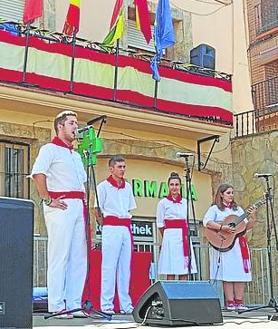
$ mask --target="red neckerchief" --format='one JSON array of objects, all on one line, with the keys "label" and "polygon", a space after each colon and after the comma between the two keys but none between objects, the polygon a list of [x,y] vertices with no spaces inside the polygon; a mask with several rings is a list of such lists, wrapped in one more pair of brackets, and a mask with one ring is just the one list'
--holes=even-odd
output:
[{"label": "red neckerchief", "polygon": [[225,208],[227,208],[232,209],[233,207],[233,203],[231,202],[228,204],[223,203]]},{"label": "red neckerchief", "polygon": [[125,188],[125,181],[126,180],[122,179],[119,185],[118,183],[112,176],[111,174],[107,179],[107,180],[110,184],[118,189],[121,189]]},{"label": "red neckerchief", "polygon": [[181,195],[179,193],[175,199],[173,197],[171,194],[168,194],[167,199],[173,202],[174,203],[181,203],[182,199]]},{"label": "red neckerchief", "polygon": [[55,145],[63,147],[69,149],[71,151],[73,150],[73,146],[71,145],[69,145],[62,141],[59,137],[56,136],[52,139],[51,143],[55,144]]}]

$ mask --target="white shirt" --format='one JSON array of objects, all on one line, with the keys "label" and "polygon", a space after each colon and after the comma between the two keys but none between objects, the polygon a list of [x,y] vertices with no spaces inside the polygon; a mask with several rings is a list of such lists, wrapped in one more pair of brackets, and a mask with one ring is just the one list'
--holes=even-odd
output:
[{"label": "white shirt", "polygon": [[161,228],[165,226],[164,221],[164,219],[186,219],[187,213],[187,208],[186,199],[182,198],[181,203],[175,203],[171,201],[166,198],[160,200],[157,207],[157,211],[156,215],[157,225],[158,228]]},{"label": "white shirt", "polygon": [[[125,182],[125,188],[121,188],[119,189],[115,187],[106,180],[102,182],[97,186],[97,188],[99,201],[99,205],[104,217],[109,216],[115,216],[121,218],[131,218],[132,216],[129,211],[136,208],[136,203],[132,191],[131,185],[127,182]],[[98,206],[95,200],[95,207]]]},{"label": "white shirt", "polygon": [[35,174],[44,174],[46,177],[47,187],[49,191],[57,192],[68,191],[85,191],[84,184],[87,179],[86,173],[82,162],[81,157],[78,153],[73,150],[71,151],[67,148],[56,145],[52,143],[49,143],[43,146],[42,146],[36,159],[32,171],[31,175],[32,179]]},{"label": "white shirt", "polygon": [[[244,214],[244,210],[241,207],[237,206],[237,210],[233,210],[232,208],[227,208],[226,206],[224,210],[220,210],[216,205],[212,205],[207,211],[204,217],[203,221],[203,225],[206,226],[209,221],[221,222],[224,219],[228,216],[231,215],[242,216],[240,215]],[[246,218],[244,221],[247,222]]]}]

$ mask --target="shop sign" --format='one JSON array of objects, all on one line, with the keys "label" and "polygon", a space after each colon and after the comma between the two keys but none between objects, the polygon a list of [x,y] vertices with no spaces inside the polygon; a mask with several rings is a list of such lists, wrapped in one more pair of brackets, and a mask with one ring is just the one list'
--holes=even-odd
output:
[{"label": "shop sign", "polygon": [[[132,220],[132,225],[131,223],[132,231],[133,235],[135,239],[138,238],[145,240],[153,240],[153,223],[149,221],[146,221]],[[97,223],[96,228],[96,234],[97,236],[101,235],[102,227],[102,226]]]},{"label": "shop sign", "polygon": [[[158,198],[160,199],[166,197],[169,193],[169,191],[168,186],[166,182],[162,182],[158,183],[159,182],[155,181],[144,180],[136,178],[137,179],[132,179],[131,183],[133,191],[134,197]],[[191,194],[192,200],[197,201],[198,197],[197,196],[197,192],[194,184],[192,184],[191,187]],[[181,185],[181,190],[182,196],[186,198],[186,190],[184,184]]]}]

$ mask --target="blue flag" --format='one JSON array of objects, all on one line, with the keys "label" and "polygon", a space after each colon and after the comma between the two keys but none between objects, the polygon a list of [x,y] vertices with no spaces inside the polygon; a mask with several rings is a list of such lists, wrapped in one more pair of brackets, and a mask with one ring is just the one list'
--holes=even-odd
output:
[{"label": "blue flag", "polygon": [[160,81],[160,77],[158,68],[158,64],[160,60],[163,55],[163,51],[167,48],[173,46],[175,42],[175,35],[173,25],[170,5],[168,0],[159,0],[157,8],[154,29],[154,39],[156,54],[151,61],[151,68],[153,72],[153,77],[156,81]]}]

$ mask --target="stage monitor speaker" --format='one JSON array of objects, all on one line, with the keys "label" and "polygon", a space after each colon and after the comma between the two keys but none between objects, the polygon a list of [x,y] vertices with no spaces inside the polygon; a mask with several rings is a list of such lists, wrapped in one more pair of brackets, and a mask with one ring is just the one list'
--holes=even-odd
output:
[{"label": "stage monitor speaker", "polygon": [[34,206],[32,201],[19,199],[5,198],[0,197],[0,290],[0,328],[22,328],[27,329],[32,328],[32,309],[33,249],[33,233],[34,211]]},{"label": "stage monitor speaker", "polygon": [[190,51],[190,63],[197,66],[210,69],[215,71],[215,49],[212,47],[206,44],[200,44],[200,45],[194,48]]},{"label": "stage monitor speaker", "polygon": [[216,291],[209,282],[205,281],[157,281],[147,290],[141,298],[133,311],[133,315],[136,322],[141,323],[143,322],[148,325],[172,326],[201,325],[219,323],[223,323],[223,321],[219,299]]}]

